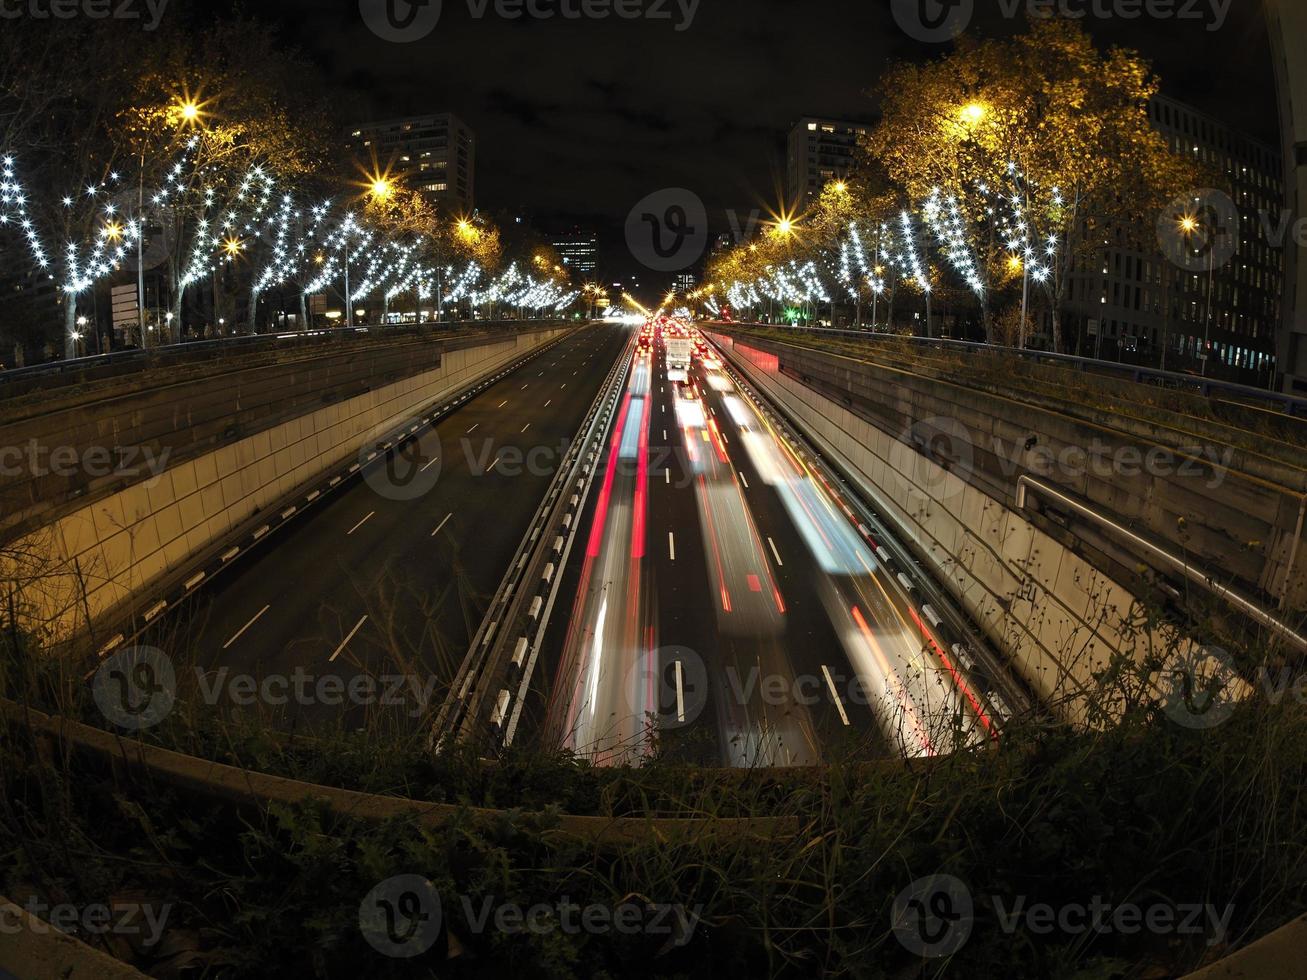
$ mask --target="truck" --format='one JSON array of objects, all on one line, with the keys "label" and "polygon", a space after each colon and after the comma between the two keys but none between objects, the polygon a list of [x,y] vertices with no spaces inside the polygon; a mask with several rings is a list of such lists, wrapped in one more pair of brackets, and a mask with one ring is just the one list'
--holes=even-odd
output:
[{"label": "truck", "polygon": [[689,371],[694,348],[693,342],[689,337],[679,336],[670,336],[665,339],[666,363],[669,382],[689,383]]}]

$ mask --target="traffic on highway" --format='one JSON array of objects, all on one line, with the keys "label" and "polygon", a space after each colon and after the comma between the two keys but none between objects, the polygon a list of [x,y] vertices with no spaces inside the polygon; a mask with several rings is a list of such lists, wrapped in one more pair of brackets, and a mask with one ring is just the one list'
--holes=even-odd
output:
[{"label": "traffic on highway", "polygon": [[661,750],[735,766],[815,765],[841,742],[875,743],[884,753],[929,757],[996,738],[1001,719],[958,657],[948,652],[910,582],[888,569],[836,490],[762,411],[695,328],[673,320],[655,317],[640,327],[622,406],[608,441],[594,499],[581,530],[585,547],[570,571],[576,582],[569,614],[556,631],[558,655],[540,706],[540,733],[601,764],[626,764]]}]

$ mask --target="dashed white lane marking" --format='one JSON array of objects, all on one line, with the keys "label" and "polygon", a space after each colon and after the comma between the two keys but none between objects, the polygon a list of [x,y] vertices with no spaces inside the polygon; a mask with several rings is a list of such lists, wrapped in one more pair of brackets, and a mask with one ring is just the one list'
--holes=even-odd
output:
[{"label": "dashed white lane marking", "polygon": [[329,658],[329,662],[334,662],[347,645],[367,620],[368,616],[364,615],[345,638]]},{"label": "dashed white lane marking", "polygon": [[497,456],[495,460],[491,463],[487,470],[487,473],[493,471],[502,460],[502,454],[501,456]]},{"label": "dashed white lane marking", "polygon": [[434,457],[421,468],[420,472],[424,472],[439,461],[439,457]]},{"label": "dashed white lane marking", "polygon": [[352,535],[355,531],[369,520],[375,513],[375,511],[370,512],[347,532],[347,536]]},{"label": "dashed white lane marking", "polygon": [[444,518],[431,534],[432,537],[436,536],[443,528],[453,516],[452,512]]},{"label": "dashed white lane marking", "polygon": [[675,553],[675,549],[674,532],[669,531],[668,534],[669,556],[671,561],[675,561],[676,554]]},{"label": "dashed white lane marking", "polygon": [[508,404],[508,400],[503,400],[497,407],[497,408],[501,408]]},{"label": "dashed white lane marking", "polygon": [[472,427],[468,429],[466,434],[471,434],[478,426],[479,428],[479,423],[475,423]]},{"label": "dashed white lane marking", "polygon": [[523,428],[520,433],[525,433],[529,428],[531,423],[527,423]]},{"label": "dashed white lane marking", "polygon": [[676,684],[676,701],[678,722],[684,723],[685,719],[683,688],[683,670],[681,661],[674,661],[675,678]]},{"label": "dashed white lane marking", "polygon": [[778,566],[783,566],[783,562],[779,554],[777,547],[771,537],[768,537],[767,540],[776,562]]},{"label": "dashed white lane marking", "polygon": [[844,726],[848,727],[850,722],[841,700],[835,686],[832,676],[827,666],[823,664],[822,671],[842,722]]},{"label": "dashed white lane marking", "polygon": [[671,482],[670,475],[670,469],[664,469],[665,481],[669,486]]},{"label": "dashed white lane marking", "polygon": [[741,481],[745,489],[750,489],[749,484],[745,475],[740,471],[739,476]]},{"label": "dashed white lane marking", "polygon": [[551,403],[552,403],[552,399],[550,399],[544,404],[543,408],[548,408]]},{"label": "dashed white lane marking", "polygon": [[257,613],[222,646],[224,650],[228,648],[265,613],[271,606],[266,605]]}]

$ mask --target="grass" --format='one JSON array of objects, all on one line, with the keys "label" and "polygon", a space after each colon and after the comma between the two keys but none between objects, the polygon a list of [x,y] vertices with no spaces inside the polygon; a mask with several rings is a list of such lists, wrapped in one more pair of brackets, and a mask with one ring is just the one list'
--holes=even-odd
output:
[{"label": "grass", "polygon": [[[82,904],[124,895],[171,906],[162,943],[148,950],[112,937],[109,950],[158,976],[696,976],[732,972],[771,976],[1160,977],[1181,973],[1298,915],[1307,903],[1307,714],[1293,699],[1245,703],[1221,726],[1195,731],[1170,722],[1139,685],[1117,684],[1137,692],[1122,724],[1096,733],[1028,720],[1009,729],[998,748],[919,763],[873,761],[850,749],[816,771],[724,772],[688,766],[656,755],[639,768],[597,769],[564,754],[517,748],[490,762],[465,749],[433,758],[422,739],[380,724],[305,740],[272,733],[259,719],[177,712],[147,737],[164,745],[297,778],[385,793],[506,810],[490,822],[466,814],[437,832],[405,819],[376,826],[332,815],[320,803],[238,808],[213,802],[78,756],[63,757],[23,728],[0,731],[0,894]],[[1229,935],[1209,947],[1209,935],[1105,934],[1003,928],[1001,914],[1020,898],[1061,909],[1072,903],[1232,906]],[[790,816],[804,829],[788,844],[720,836],[602,848],[549,832],[560,813]],[[580,906],[676,905],[698,910],[703,921],[684,935],[506,931],[476,925],[483,906],[555,904],[561,895]],[[385,958],[368,944],[359,928],[359,904],[377,884],[399,873],[425,876],[440,896],[445,927],[431,952],[411,960]],[[968,942],[951,958],[924,960],[901,945],[890,927],[894,898],[915,880],[938,872],[957,876],[973,895],[976,919]],[[0,660],[0,678],[8,695],[74,716],[88,711],[84,689],[56,664],[10,636]]]}]

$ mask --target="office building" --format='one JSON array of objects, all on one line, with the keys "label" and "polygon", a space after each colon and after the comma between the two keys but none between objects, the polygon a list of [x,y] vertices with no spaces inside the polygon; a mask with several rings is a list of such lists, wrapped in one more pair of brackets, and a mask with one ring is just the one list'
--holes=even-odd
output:
[{"label": "office building", "polygon": [[361,167],[370,173],[376,169],[395,178],[402,178],[410,188],[421,191],[445,211],[468,215],[475,209],[475,181],[476,143],[474,133],[460,118],[450,112],[361,124],[351,128],[348,138],[349,149]]},{"label": "office building", "polygon": [[553,239],[553,246],[561,256],[564,264],[572,273],[575,281],[582,282],[594,279],[598,266],[598,252],[597,237],[593,232],[576,228],[566,234],[557,236]]},{"label": "office building", "polygon": [[788,139],[787,164],[787,205],[801,211],[815,202],[826,183],[846,178],[855,163],[858,140],[870,132],[871,127],[861,123],[804,116],[791,130]]},{"label": "office building", "polygon": [[1224,176],[1239,216],[1232,258],[1214,255],[1207,268],[1183,267],[1167,257],[1150,228],[1143,240],[1111,225],[1105,229],[1106,248],[1081,264],[1073,276],[1066,310],[1071,336],[1078,332],[1081,353],[1188,372],[1266,387],[1273,385],[1276,366],[1276,336],[1280,326],[1284,271],[1284,250],[1271,242],[1268,232],[1283,205],[1282,160],[1278,151],[1185,104],[1159,96],[1148,107],[1152,122],[1177,154],[1183,154]]}]

